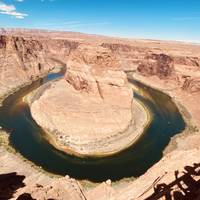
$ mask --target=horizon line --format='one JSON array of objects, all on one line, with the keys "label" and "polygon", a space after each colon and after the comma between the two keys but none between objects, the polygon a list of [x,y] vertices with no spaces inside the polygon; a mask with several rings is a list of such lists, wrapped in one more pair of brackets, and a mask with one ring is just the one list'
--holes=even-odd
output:
[{"label": "horizon line", "polygon": [[77,31],[56,29],[40,28],[34,28],[12,27],[1,27],[0,25],[0,31],[1,29],[10,30],[20,30],[20,29],[25,31],[26,29],[28,31],[32,30],[36,30],[40,31],[49,32],[72,33],[77,33],[86,35],[90,35],[103,37],[119,39],[126,40],[146,40],[153,41],[170,42],[174,42],[190,44],[196,45],[200,45],[200,41],[194,40],[179,40],[173,39],[155,38],[151,38],[143,37],[145,38],[135,37],[130,37],[121,35],[121,36],[116,34],[110,35],[94,33],[84,32]]}]

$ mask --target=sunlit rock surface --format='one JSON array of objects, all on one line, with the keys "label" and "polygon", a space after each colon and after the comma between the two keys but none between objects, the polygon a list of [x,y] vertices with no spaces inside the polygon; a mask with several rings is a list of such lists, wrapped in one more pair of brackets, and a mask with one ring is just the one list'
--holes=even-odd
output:
[{"label": "sunlit rock surface", "polygon": [[[50,85],[52,86],[43,92],[38,100],[34,101],[31,107],[32,116],[38,123],[40,125],[48,131],[56,138],[57,146],[61,145],[66,152],[71,152],[67,149],[69,148],[78,153],[85,155],[90,155],[94,154],[101,155],[119,151],[123,149],[123,145],[125,146],[131,142],[129,141],[124,141],[120,139],[126,131],[132,122],[134,117],[132,111],[133,92],[131,88],[128,87],[126,75],[124,72],[107,69],[106,65],[111,65],[109,62],[111,58],[107,61],[107,56],[100,61],[93,48],[90,54],[81,51],[78,52],[79,57],[74,54],[70,57],[67,66],[65,78]],[[97,54],[104,54],[97,49]],[[112,144],[114,140],[117,140],[116,145]],[[84,56],[88,58],[83,59]]]}]

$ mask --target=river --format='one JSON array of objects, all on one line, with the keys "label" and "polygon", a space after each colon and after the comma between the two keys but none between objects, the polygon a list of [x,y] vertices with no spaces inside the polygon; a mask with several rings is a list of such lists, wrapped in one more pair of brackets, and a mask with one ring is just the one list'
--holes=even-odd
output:
[{"label": "river", "polygon": [[134,92],[135,98],[146,106],[146,107],[151,113],[153,118],[151,123],[147,129],[137,142],[129,148],[121,152],[109,157],[99,158],[80,158],[66,154],[57,150],[46,141],[44,135],[43,131],[32,118],[29,107],[22,99],[26,95],[32,91],[45,83],[62,77],[62,73],[58,73],[56,74],[51,74],[32,83],[32,84],[21,89],[4,100],[3,105],[0,109],[0,126],[9,132],[10,145],[12,146],[27,159],[40,166],[46,171],[61,175],[68,175],[77,179],[87,179],[91,181],[97,182],[110,179],[115,181],[125,177],[136,177],[142,174],[154,164],[162,158],[162,152],[169,142],[171,137],[183,131],[185,127],[184,121],[176,106],[170,97],[163,93],[134,80],[128,80],[139,89]]}]

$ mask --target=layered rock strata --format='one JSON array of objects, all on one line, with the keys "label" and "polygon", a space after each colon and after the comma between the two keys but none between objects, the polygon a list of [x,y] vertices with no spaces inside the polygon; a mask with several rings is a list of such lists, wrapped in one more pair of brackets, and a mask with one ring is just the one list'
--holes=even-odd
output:
[{"label": "layered rock strata", "polygon": [[[71,50],[77,47],[78,43],[74,41],[70,41],[58,40],[49,41],[46,39],[41,40],[39,39],[27,38],[18,36],[14,37],[14,36],[1,35],[0,38],[0,97],[5,96],[10,93],[14,90],[24,85],[29,83],[40,76],[42,76],[47,73],[52,69],[57,66],[65,66],[65,59],[66,61]],[[57,53],[59,48],[59,54]]]}]

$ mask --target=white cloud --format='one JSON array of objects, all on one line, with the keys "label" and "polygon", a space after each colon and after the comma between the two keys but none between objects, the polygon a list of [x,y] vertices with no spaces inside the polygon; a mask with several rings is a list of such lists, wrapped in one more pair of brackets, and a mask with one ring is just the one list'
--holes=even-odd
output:
[{"label": "white cloud", "polygon": [[25,0],[14,0],[17,2],[23,2]]},{"label": "white cloud", "polygon": [[0,2],[0,14],[4,14],[12,16],[18,19],[24,19],[24,17],[28,16],[28,14],[19,12],[17,11],[15,6],[13,5],[8,5],[2,2]]},{"label": "white cloud", "polygon": [[11,12],[17,9],[15,7],[14,5],[7,5],[3,3],[0,2],[0,10],[6,12]]}]

